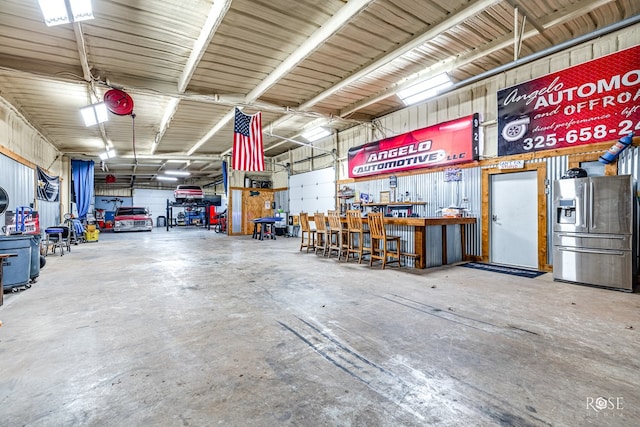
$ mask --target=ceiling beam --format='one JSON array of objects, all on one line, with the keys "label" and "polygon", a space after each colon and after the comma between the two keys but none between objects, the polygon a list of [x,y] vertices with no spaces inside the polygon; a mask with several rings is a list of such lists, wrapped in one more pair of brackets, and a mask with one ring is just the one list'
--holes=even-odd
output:
[{"label": "ceiling beam", "polygon": [[410,40],[395,50],[385,55],[359,71],[344,79],[334,86],[301,105],[299,109],[304,109],[312,106],[323,100],[344,88],[364,78],[371,73],[430,41],[450,29],[477,15],[486,9],[502,2],[502,0],[483,0],[474,2],[437,24],[418,36]]},{"label": "ceiling beam", "polygon": [[[513,35],[507,35],[483,47],[466,53],[457,55],[441,61],[407,78],[403,82],[390,87],[385,90],[351,105],[340,111],[339,116],[347,116],[361,109],[395,95],[400,90],[427,78],[474,62],[492,53],[513,46]],[[577,3],[548,16],[546,20],[537,22],[544,30],[574,19],[576,15],[585,14],[614,0],[597,0],[590,3]],[[537,29],[532,29],[522,34],[522,41],[540,34]]]},{"label": "ceiling beam", "polygon": [[[83,77],[87,85],[88,98],[90,99],[90,104],[94,104],[100,101],[95,89],[95,79],[91,71],[89,64],[85,38],[83,32],[81,22],[73,22],[73,28],[80,62],[83,73]],[[99,123],[98,126],[103,143],[106,151],[114,147],[113,145],[108,137],[105,127],[103,123]]]},{"label": "ceiling beam", "polygon": [[[501,2],[503,0],[481,0],[473,3],[453,14],[424,32],[417,35],[396,49],[375,60],[365,67],[309,100],[298,106],[301,111],[309,108],[348,86],[364,78],[371,73],[428,42],[446,31],[477,15],[484,10]],[[271,124],[272,128],[277,128],[289,118],[285,115]],[[340,116],[345,117],[341,113]]]},{"label": "ceiling beam", "polygon": [[[246,102],[254,102],[271,87],[320,46],[330,37],[368,6],[373,0],[349,0],[342,8],[323,25],[319,28],[307,39],[257,86],[246,95]],[[234,111],[231,110],[202,138],[187,152],[191,154],[197,150],[234,117]],[[224,152],[229,153],[231,149]]]},{"label": "ceiling beam", "polygon": [[505,0],[510,5],[522,15],[526,17],[526,21],[532,26],[541,34],[544,30],[543,26],[535,19],[531,18],[531,16],[523,2],[519,0]]},{"label": "ceiling beam", "polygon": [[[222,159],[221,155],[197,155],[195,156],[182,153],[178,153],[170,154],[162,153],[164,154],[139,154],[135,157],[138,159],[145,160],[171,160],[192,161],[221,161]],[[133,154],[118,155],[119,158],[135,159],[134,158]]]},{"label": "ceiling beam", "polygon": [[[192,50],[178,82],[177,91],[180,94],[184,93],[191,79],[205,52],[228,10],[231,4],[232,0],[215,0],[212,5],[204,25],[197,40],[195,42]],[[168,128],[170,123],[178,108],[180,100],[179,98],[172,98],[165,110],[160,126],[150,150],[150,154],[154,154]]]},{"label": "ceiling beam", "polygon": [[24,77],[32,78],[44,81],[53,81],[86,86],[86,81],[84,81],[82,67],[65,64],[55,63],[43,60],[28,59],[9,55],[0,55],[0,73],[6,73]]}]

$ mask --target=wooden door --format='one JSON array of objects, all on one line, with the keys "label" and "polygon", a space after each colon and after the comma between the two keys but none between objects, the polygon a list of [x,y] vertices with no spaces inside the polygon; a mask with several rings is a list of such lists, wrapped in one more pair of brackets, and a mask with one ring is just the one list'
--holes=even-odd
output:
[{"label": "wooden door", "polygon": [[243,234],[251,234],[253,231],[254,224],[250,221],[256,218],[267,217],[274,217],[274,211],[272,208],[272,204],[274,200],[274,196],[273,191],[265,191],[265,189],[248,189],[243,191]]}]

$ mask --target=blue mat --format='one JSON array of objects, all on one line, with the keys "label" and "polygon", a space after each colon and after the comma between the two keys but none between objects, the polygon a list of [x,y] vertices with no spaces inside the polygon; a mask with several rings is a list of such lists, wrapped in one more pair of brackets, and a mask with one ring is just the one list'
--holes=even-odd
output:
[{"label": "blue mat", "polygon": [[499,273],[514,275],[522,277],[533,278],[537,277],[545,273],[540,271],[524,269],[516,267],[505,266],[489,264],[473,262],[462,264],[458,266]]}]

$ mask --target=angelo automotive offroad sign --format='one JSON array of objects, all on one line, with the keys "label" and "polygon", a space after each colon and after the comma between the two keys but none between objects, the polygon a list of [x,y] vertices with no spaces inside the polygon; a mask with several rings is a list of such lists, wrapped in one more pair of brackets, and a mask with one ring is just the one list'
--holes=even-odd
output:
[{"label": "angelo automotive offroad sign", "polygon": [[640,45],[514,86],[498,91],[498,155],[500,156],[616,140],[634,131],[640,130]]},{"label": "angelo automotive offroad sign", "polygon": [[469,116],[435,125],[349,149],[348,156],[349,177],[354,178],[432,167],[471,162],[479,158],[479,116],[477,113]]}]

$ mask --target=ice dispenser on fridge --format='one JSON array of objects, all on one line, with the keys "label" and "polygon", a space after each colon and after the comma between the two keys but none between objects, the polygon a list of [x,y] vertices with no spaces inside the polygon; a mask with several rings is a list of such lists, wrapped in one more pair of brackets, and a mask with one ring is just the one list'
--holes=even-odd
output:
[{"label": "ice dispenser on fridge", "polygon": [[576,224],[576,199],[560,199],[557,204],[556,221],[561,224]]}]

